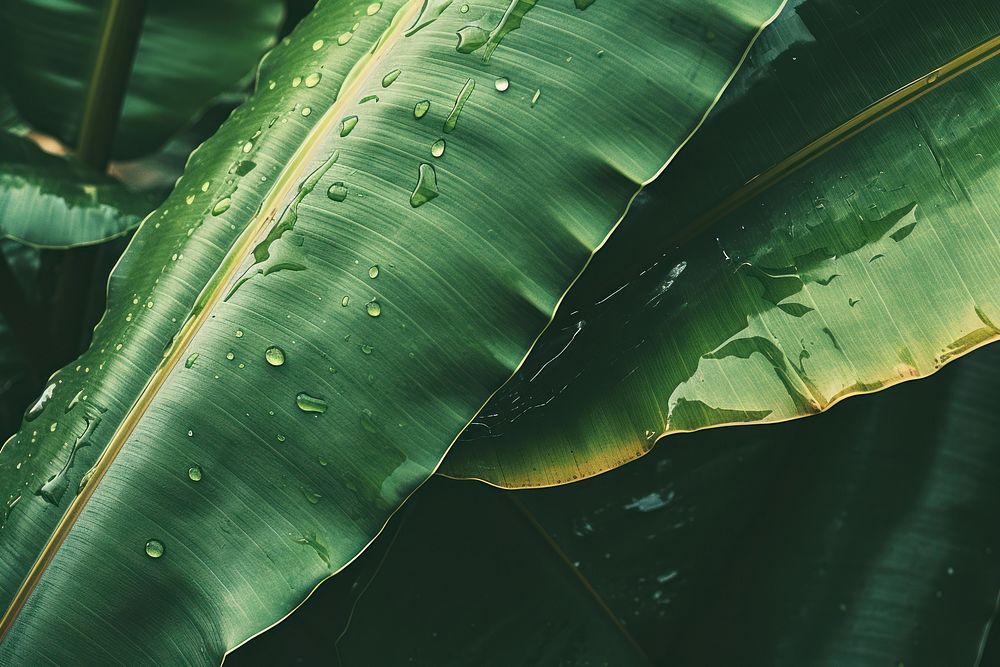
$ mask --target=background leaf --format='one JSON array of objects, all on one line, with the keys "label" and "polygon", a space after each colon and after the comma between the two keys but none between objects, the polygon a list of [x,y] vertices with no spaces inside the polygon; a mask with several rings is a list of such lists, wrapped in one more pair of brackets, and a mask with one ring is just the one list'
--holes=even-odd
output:
[{"label": "background leaf", "polygon": [[[282,4],[274,0],[225,0],[206,2],[187,0],[147,0],[147,13],[112,153],[115,158],[130,158],[153,151],[196,116],[213,98],[240,85],[266,49],[273,44],[282,19]],[[8,67],[6,85],[21,116],[35,127],[71,145],[76,143],[83,103],[99,41],[104,0],[9,0],[0,7],[0,39]]]},{"label": "background leaf", "polygon": [[[730,423],[783,420],[816,413],[847,395],[868,392],[933,372],[946,362],[995,338],[999,321],[997,239],[1000,234],[1000,203],[994,185],[998,181],[996,115],[1000,63],[987,59],[1000,49],[1000,10],[991,3],[879,3],[857,13],[836,2],[808,0],[784,11],[707,123],[594,260],[565,299],[552,326],[517,375],[475,419],[443,465],[446,473],[512,487],[554,484],[592,475],[644,454],[661,435]],[[895,111],[839,145],[850,119],[884,111]],[[813,163],[792,152],[805,145],[822,149]],[[895,17],[914,30],[884,31]],[[900,88],[890,102],[869,105]]]}]

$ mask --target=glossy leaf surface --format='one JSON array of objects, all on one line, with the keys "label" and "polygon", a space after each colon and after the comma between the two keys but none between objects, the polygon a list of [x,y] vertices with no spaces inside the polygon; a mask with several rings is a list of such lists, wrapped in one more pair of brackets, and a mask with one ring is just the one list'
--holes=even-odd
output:
[{"label": "glossy leaf surface", "polygon": [[[282,18],[282,4],[273,0],[214,0],[208,3],[189,0],[148,0],[143,32],[137,50],[120,123],[112,152],[117,159],[143,155],[161,146],[175,132],[194,119],[195,115],[216,96],[232,89],[249,74],[265,50],[273,44]],[[101,43],[104,0],[9,0],[0,7],[0,41],[8,66],[6,84],[19,112],[28,123],[75,146],[91,71]]]},{"label": "glossy leaf surface", "polygon": [[[555,484],[592,475],[642,455],[664,434],[737,423],[785,420],[817,413],[840,399],[932,373],[943,364],[995,338],[999,332],[1000,231],[998,98],[1000,85],[1000,9],[992,3],[877,3],[861,13],[827,0],[807,0],[788,8],[759,42],[750,61],[704,127],[630,215],[564,300],[554,323],[515,378],[482,411],[444,464],[445,473],[513,487]],[[897,32],[883,30],[896,16],[903,22]]]},{"label": "glossy leaf surface", "polygon": [[[109,307],[87,354],[57,374],[0,455],[5,511],[0,543],[0,589],[8,602],[0,662],[210,662],[288,613],[317,583],[346,565],[376,536],[392,512],[432,473],[455,436],[522,359],[568,285],[615,225],[640,184],[653,176],[693,131],[778,3],[759,0],[710,7],[688,2],[595,2],[581,10],[569,2],[494,2],[476,6],[396,0],[321,4],[261,65],[256,93],[192,157],[173,194],[141,226],[110,280]],[[444,138],[448,148],[436,158],[431,146]]]}]

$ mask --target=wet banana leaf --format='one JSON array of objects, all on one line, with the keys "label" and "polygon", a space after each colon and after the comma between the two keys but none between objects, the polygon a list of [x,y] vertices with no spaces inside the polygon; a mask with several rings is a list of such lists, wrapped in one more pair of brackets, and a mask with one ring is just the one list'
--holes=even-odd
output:
[{"label": "wet banana leaf", "polygon": [[1000,332],[1000,253],[1000,197],[995,186],[1000,179],[1000,128],[996,102],[1000,90],[1000,6],[969,0],[944,7],[932,2],[879,2],[862,11],[828,0],[806,0],[787,8],[755,47],[748,63],[703,129],[639,203],[564,300],[552,326],[517,375],[476,418],[443,465],[445,473],[512,487],[555,484],[596,474],[644,454],[663,435],[729,424],[780,421],[818,413],[841,399],[933,373],[944,364],[995,339]]},{"label": "wet banana leaf", "polygon": [[496,1],[484,4],[368,0],[322,4],[261,64],[255,93],[191,158],[173,193],[141,226],[110,279],[108,310],[87,353],[53,377],[0,454],[4,504],[0,532],[0,585],[7,610],[0,622],[0,664],[45,662],[217,663],[223,654],[292,611],[314,586],[349,563],[379,533],[389,516],[435,469],[454,438],[519,364],[571,281],[616,224],[640,184],[653,177],[700,123],[778,3],[760,0],[711,6],[698,2]]},{"label": "wet banana leaf", "polygon": [[130,191],[115,180],[74,161],[46,154],[30,141],[10,134],[0,133],[0,235],[38,248],[65,248],[96,244],[125,234],[136,227],[155,204],[150,198]]},{"label": "wet banana leaf", "polygon": [[[994,665],[1000,656],[995,614],[1000,578],[1000,532],[993,511],[1000,499],[1000,426],[994,398],[1000,390],[1000,345],[956,361],[934,377],[859,401],[849,401],[816,418],[766,426],[710,430],[674,437],[642,460],[596,478],[552,489],[491,493],[481,485],[444,480],[429,482],[390,524],[389,536],[314,595],[292,619],[227,658],[234,667],[288,663],[376,664],[623,665]],[[612,650],[632,642],[643,655]]]},{"label": "wet banana leaf", "polygon": [[[186,0],[146,0],[146,15],[112,152],[115,159],[130,158],[146,154],[159,147],[215,97],[234,88],[249,75],[264,51],[273,44],[283,16],[282,3],[274,0],[228,0],[205,2]],[[103,46],[102,26],[105,4],[105,0],[7,0],[0,8],[0,41],[7,65],[6,85],[18,111],[29,124],[75,146],[94,64]]]}]

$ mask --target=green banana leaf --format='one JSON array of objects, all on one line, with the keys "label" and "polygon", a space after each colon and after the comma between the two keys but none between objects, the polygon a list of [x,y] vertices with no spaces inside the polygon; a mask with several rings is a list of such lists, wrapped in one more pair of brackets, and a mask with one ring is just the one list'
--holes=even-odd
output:
[{"label": "green banana leaf", "polygon": [[[0,312],[0,429],[8,433],[17,428],[23,413],[23,407],[38,390],[38,369],[33,368],[18,337],[11,328],[4,315]],[[40,250],[6,239],[0,239],[0,274],[4,287],[3,297],[8,297],[14,287],[6,281],[11,280],[32,305],[36,304],[37,289],[40,265]],[[24,318],[30,322],[30,314]]]},{"label": "green banana leaf", "polygon": [[374,539],[396,508],[433,473],[454,438],[519,364],[567,287],[620,218],[640,185],[655,175],[697,127],[780,2],[593,2],[498,0],[483,4],[356,0],[318,6],[261,64],[256,91],[196,153],[167,201],[143,222],[109,280],[108,310],[87,353],[54,376],[0,456],[4,504],[0,532],[0,585],[7,610],[0,621],[0,664],[45,662],[214,663],[231,649],[289,613],[318,583],[346,565]]},{"label": "green banana leaf", "polygon": [[[282,4],[275,0],[215,0],[208,2],[185,0],[146,0],[147,13],[112,150],[114,158],[131,158],[152,152],[190,121],[215,97],[236,87],[250,72],[265,50],[273,44],[283,16]],[[76,144],[93,64],[100,48],[104,0],[6,0],[0,7],[0,43],[7,58],[6,86],[23,120],[71,145]]]},{"label": "green banana leaf", "polygon": [[[849,401],[816,418],[775,425],[713,430],[677,436],[642,460],[593,479],[551,489],[504,492],[439,478],[424,486],[392,522],[385,538],[331,582],[322,586],[294,617],[226,658],[231,667],[281,664],[406,665],[761,665],[797,667],[804,665],[994,665],[1000,656],[995,615],[1000,579],[1000,533],[993,511],[1000,499],[1000,424],[994,398],[1000,390],[1000,347],[994,346],[955,362],[934,377],[859,401]],[[638,646],[645,657],[619,649],[623,645]]]},{"label": "green banana leaf", "polygon": [[550,485],[593,475],[645,454],[663,435],[729,424],[781,421],[817,413],[846,397],[928,375],[951,360],[993,340],[1000,334],[1000,194],[1000,137],[996,102],[1000,87],[1000,21],[1000,5],[983,1],[874,3],[863,13],[831,0],[807,0],[788,8],[767,32],[705,126],[640,202],[562,302],[558,316],[519,372],[473,422],[442,468],[447,475],[482,479],[506,487]]},{"label": "green banana leaf", "polygon": [[132,192],[113,179],[74,161],[46,154],[29,140],[0,132],[0,235],[38,248],[65,248],[96,244],[121,236],[134,229],[155,204],[149,197]]}]

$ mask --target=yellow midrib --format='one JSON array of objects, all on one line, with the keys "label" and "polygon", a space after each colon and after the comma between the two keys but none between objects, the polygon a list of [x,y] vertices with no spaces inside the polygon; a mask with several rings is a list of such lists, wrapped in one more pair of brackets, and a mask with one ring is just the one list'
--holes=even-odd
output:
[{"label": "yellow midrib", "polygon": [[209,281],[206,289],[194,303],[203,305],[196,315],[187,319],[176,336],[173,349],[158,366],[109,441],[94,467],[92,477],[70,504],[39,554],[0,621],[0,642],[4,638],[101,481],[164,383],[229,287],[238,279],[238,270],[242,262],[267,234],[282,204],[292,197],[312,160],[314,153],[338,122],[346,106],[353,103],[361,86],[370,76],[381,59],[403,36],[405,28],[418,13],[422,0],[408,0],[395,14],[387,29],[378,37],[375,48],[365,53],[355,64],[345,78],[336,99],[304,139],[263,201],[254,217],[223,259],[222,264]]}]

